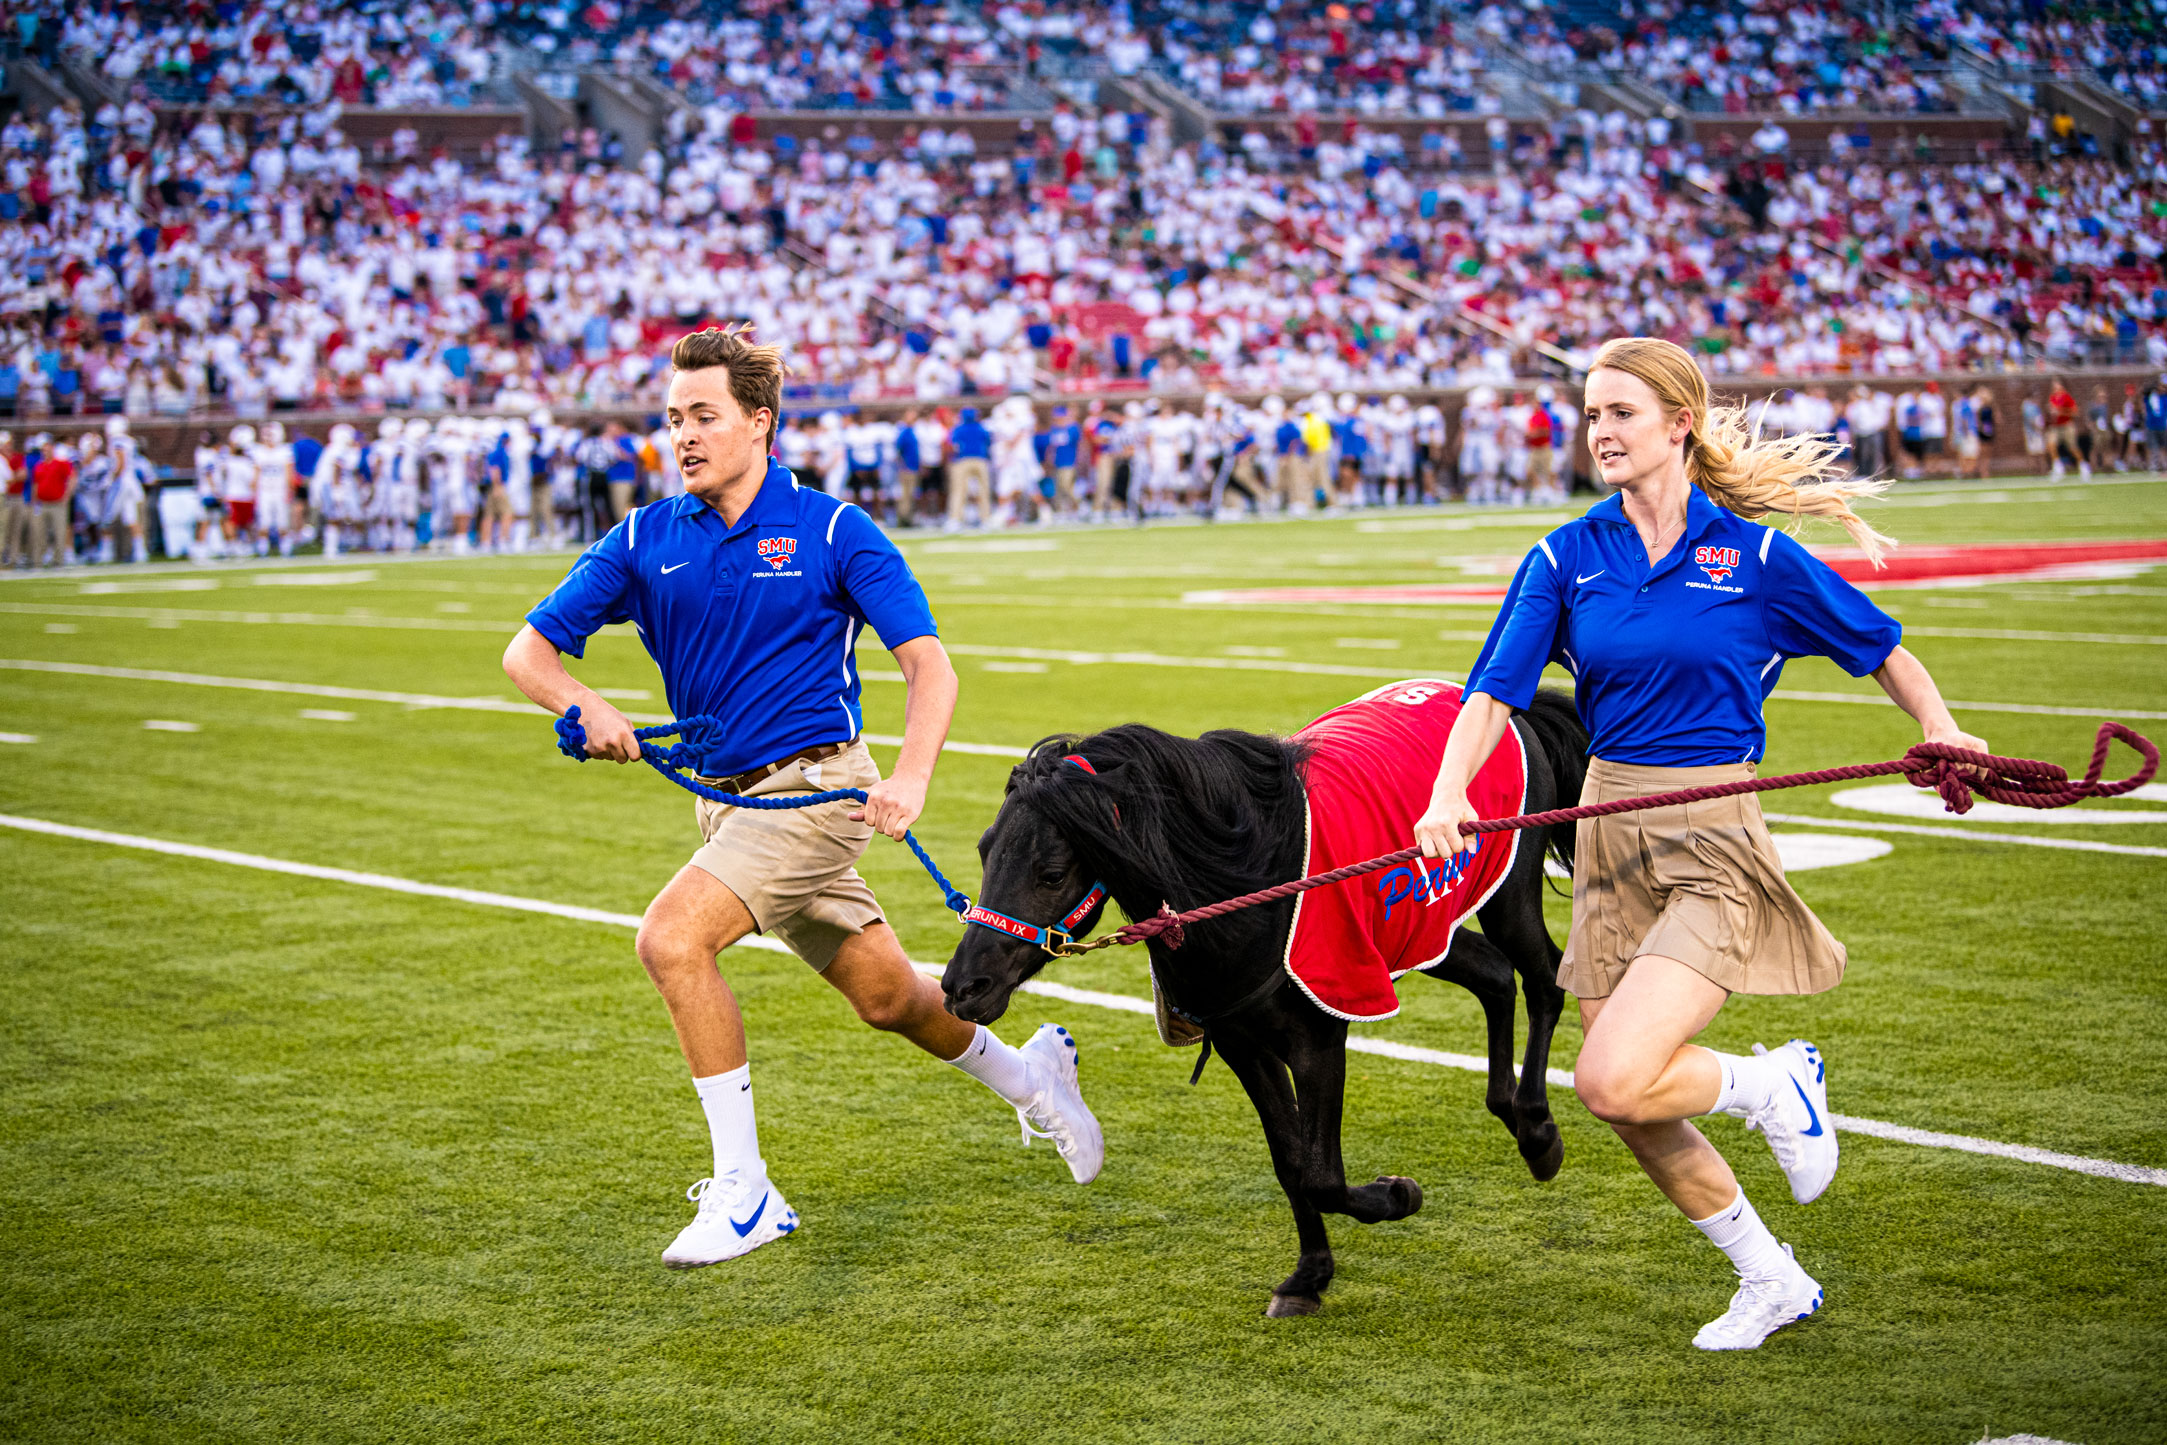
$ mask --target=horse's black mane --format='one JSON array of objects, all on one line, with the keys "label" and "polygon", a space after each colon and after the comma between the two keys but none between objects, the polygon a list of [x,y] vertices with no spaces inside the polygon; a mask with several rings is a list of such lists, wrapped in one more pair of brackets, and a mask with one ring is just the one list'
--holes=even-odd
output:
[{"label": "horse's black mane", "polygon": [[[1033,809],[1085,855],[1128,909],[1146,895],[1184,909],[1248,892],[1286,879],[1305,832],[1301,766],[1307,750],[1296,741],[1232,729],[1215,730],[1192,740],[1141,724],[1126,724],[1089,736],[1055,736],[1039,742],[1011,774],[1007,792]],[[1092,774],[1062,760],[1071,754],[1085,757],[1096,771]]]}]

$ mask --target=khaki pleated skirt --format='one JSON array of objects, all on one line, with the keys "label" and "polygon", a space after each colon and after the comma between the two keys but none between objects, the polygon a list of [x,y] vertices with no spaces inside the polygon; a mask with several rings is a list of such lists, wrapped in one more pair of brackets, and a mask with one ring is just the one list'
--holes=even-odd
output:
[{"label": "khaki pleated skirt", "polygon": [[[1578,998],[1605,998],[1615,990],[1634,958],[1648,954],[1678,959],[1728,991],[1753,994],[1812,994],[1832,988],[1842,979],[1847,953],[1788,883],[1755,794],[1586,819],[1577,824],[1572,923],[1558,982]],[[1637,766],[1592,760],[1580,803],[1589,804],[1751,778],[1756,772],[1751,763],[1685,768]]]}]

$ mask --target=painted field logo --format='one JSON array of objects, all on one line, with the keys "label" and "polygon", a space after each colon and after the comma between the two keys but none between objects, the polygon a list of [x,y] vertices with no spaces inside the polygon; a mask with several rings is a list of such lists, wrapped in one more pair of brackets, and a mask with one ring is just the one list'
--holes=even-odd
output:
[{"label": "painted field logo", "polygon": [[773,537],[760,539],[757,544],[759,556],[773,568],[779,571],[790,564],[797,549],[796,539],[791,537]]},{"label": "painted field logo", "polygon": [[1694,564],[1703,570],[1712,583],[1721,584],[1730,579],[1741,560],[1741,553],[1737,548],[1702,546],[1695,549]]}]

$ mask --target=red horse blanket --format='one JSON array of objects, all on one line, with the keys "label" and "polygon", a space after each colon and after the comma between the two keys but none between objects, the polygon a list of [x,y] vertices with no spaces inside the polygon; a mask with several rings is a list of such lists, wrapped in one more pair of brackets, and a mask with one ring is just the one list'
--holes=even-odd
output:
[{"label": "red horse blanket", "polygon": [[[1393,979],[1443,959],[1459,922],[1482,905],[1504,880],[1521,844],[1521,833],[1480,835],[1476,852],[1458,861],[1421,859],[1299,895],[1284,966],[1306,993],[1328,1012],[1353,1021],[1377,1021],[1399,1012]],[[1312,748],[1306,771],[1308,841],[1305,874],[1314,874],[1410,847],[1414,823],[1425,809],[1450,730],[1461,708],[1460,689],[1444,681],[1417,679],[1387,685],[1319,717],[1297,735]],[[1527,768],[1519,733],[1511,728],[1470,786],[1469,800],[1485,819],[1524,812]]]}]

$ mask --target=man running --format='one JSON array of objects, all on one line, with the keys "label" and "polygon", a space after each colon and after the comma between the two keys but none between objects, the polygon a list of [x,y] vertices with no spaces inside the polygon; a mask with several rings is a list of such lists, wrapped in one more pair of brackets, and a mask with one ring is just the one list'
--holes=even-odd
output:
[{"label": "man running", "polygon": [[[1096,1177],[1104,1154],[1100,1129],[1077,1089],[1075,1045],[1066,1030],[1045,1024],[1020,1050],[945,1012],[940,985],[914,970],[855,864],[876,829],[898,839],[921,814],[959,686],[921,588],[896,549],[861,509],[797,483],[772,457],[784,366],[779,349],[718,328],[687,335],[674,346],[666,419],[687,492],[633,512],[587,551],[505,651],[504,670],[529,698],[558,715],[578,705],[592,755],[626,763],[641,756],[631,725],[614,707],[566,673],[559,654],[583,655],[584,640],[609,622],[630,618],[659,667],[676,716],[715,715],[723,724],[695,770],[709,785],[736,795],[773,795],[861,788],[868,800],[771,811],[698,803],[703,844],[645,911],[636,951],[667,1005],[713,1135],[713,1174],[687,1191],[699,1213],[662,1255],[667,1266],[689,1269],[739,1256],[798,1227],[798,1217],[771,1184],[757,1141],[743,1021],[715,955],[753,931],[771,932],[846,997],[867,1024],[902,1036],[982,1081],[1016,1108],[1027,1132],[1050,1138],[1080,1184]],[[893,777],[882,780],[863,742],[854,639],[869,624],[890,648],[906,681],[905,734]]]}]

